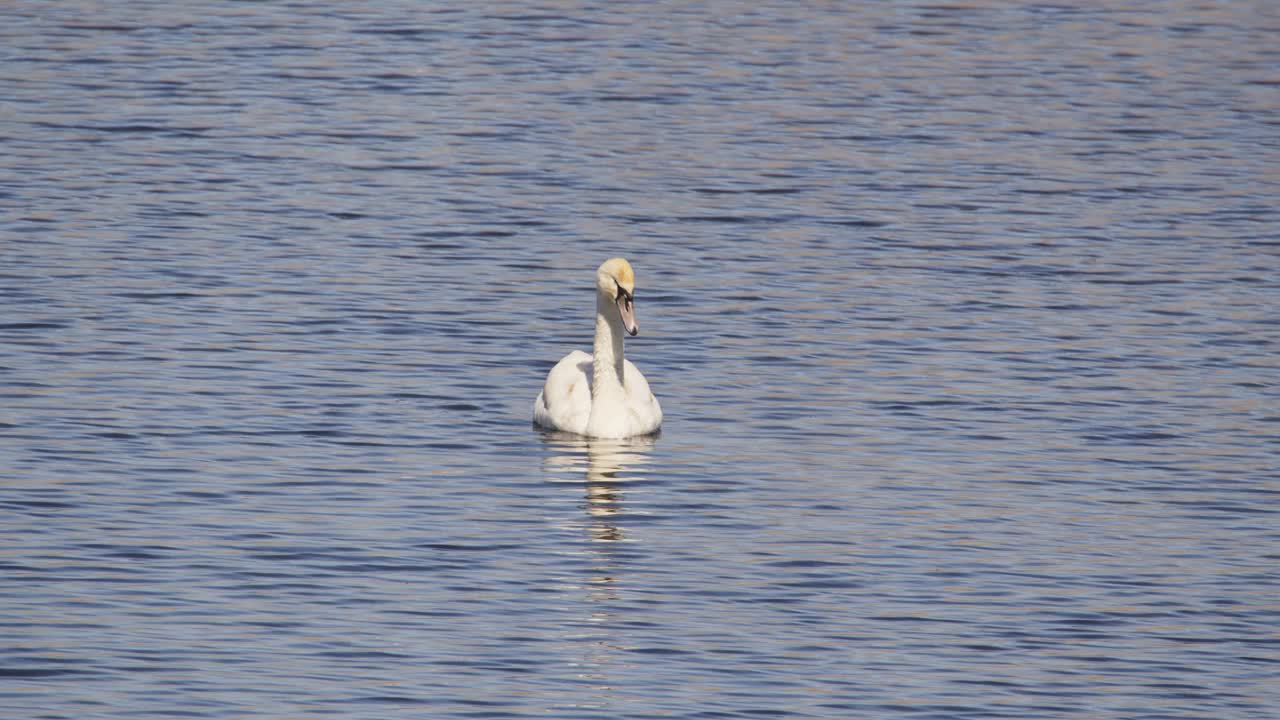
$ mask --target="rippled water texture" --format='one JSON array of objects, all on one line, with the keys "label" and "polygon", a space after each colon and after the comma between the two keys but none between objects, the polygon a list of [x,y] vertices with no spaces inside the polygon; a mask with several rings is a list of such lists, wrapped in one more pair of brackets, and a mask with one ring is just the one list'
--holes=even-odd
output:
[{"label": "rippled water texture", "polygon": [[[1280,717],[1280,210],[1280,12],[1273,3],[711,3],[9,3],[0,8],[0,250],[0,707],[5,718],[833,718],[1227,720]],[[529,424],[532,400],[555,360],[590,343],[593,268],[615,254],[634,263],[641,334],[626,347],[661,399],[667,418],[660,438],[603,443],[537,433]]]}]

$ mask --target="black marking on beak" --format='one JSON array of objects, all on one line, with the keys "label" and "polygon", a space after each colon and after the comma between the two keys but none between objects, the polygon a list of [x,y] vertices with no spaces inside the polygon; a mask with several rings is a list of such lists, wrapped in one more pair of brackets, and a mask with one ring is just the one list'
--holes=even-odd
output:
[{"label": "black marking on beak", "polygon": [[632,336],[638,335],[638,325],[635,321],[634,316],[633,297],[632,293],[623,288],[615,279],[615,284],[617,288],[617,294],[616,303],[623,318],[625,330]]}]

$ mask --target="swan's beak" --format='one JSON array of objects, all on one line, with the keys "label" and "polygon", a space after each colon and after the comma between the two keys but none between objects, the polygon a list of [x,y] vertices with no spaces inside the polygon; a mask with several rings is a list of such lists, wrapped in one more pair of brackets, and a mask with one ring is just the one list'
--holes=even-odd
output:
[{"label": "swan's beak", "polygon": [[616,302],[626,331],[632,336],[638,335],[638,325],[635,318],[633,298],[632,294],[619,286]]}]

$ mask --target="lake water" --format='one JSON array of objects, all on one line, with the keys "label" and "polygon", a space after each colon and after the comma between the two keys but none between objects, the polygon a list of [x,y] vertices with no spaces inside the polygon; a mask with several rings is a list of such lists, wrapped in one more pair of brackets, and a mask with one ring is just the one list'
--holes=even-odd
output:
[{"label": "lake water", "polygon": [[[715,2],[701,3],[9,3],[1,10],[0,219],[0,707],[5,718],[905,718],[1272,719],[1280,716],[1280,5],[1264,2],[852,4]],[[531,404],[553,362],[591,340],[593,268],[615,254],[634,263],[641,334],[626,345],[667,412],[659,438],[601,443],[542,434],[530,426]]]}]

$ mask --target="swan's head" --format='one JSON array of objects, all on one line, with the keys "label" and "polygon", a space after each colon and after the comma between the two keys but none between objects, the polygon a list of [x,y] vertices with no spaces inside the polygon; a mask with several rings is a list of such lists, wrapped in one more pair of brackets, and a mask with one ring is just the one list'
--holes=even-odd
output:
[{"label": "swan's head", "polygon": [[633,336],[638,335],[638,325],[635,318],[633,292],[634,294],[634,273],[627,260],[620,258],[613,258],[603,263],[597,270],[597,291],[616,306],[626,331]]}]

